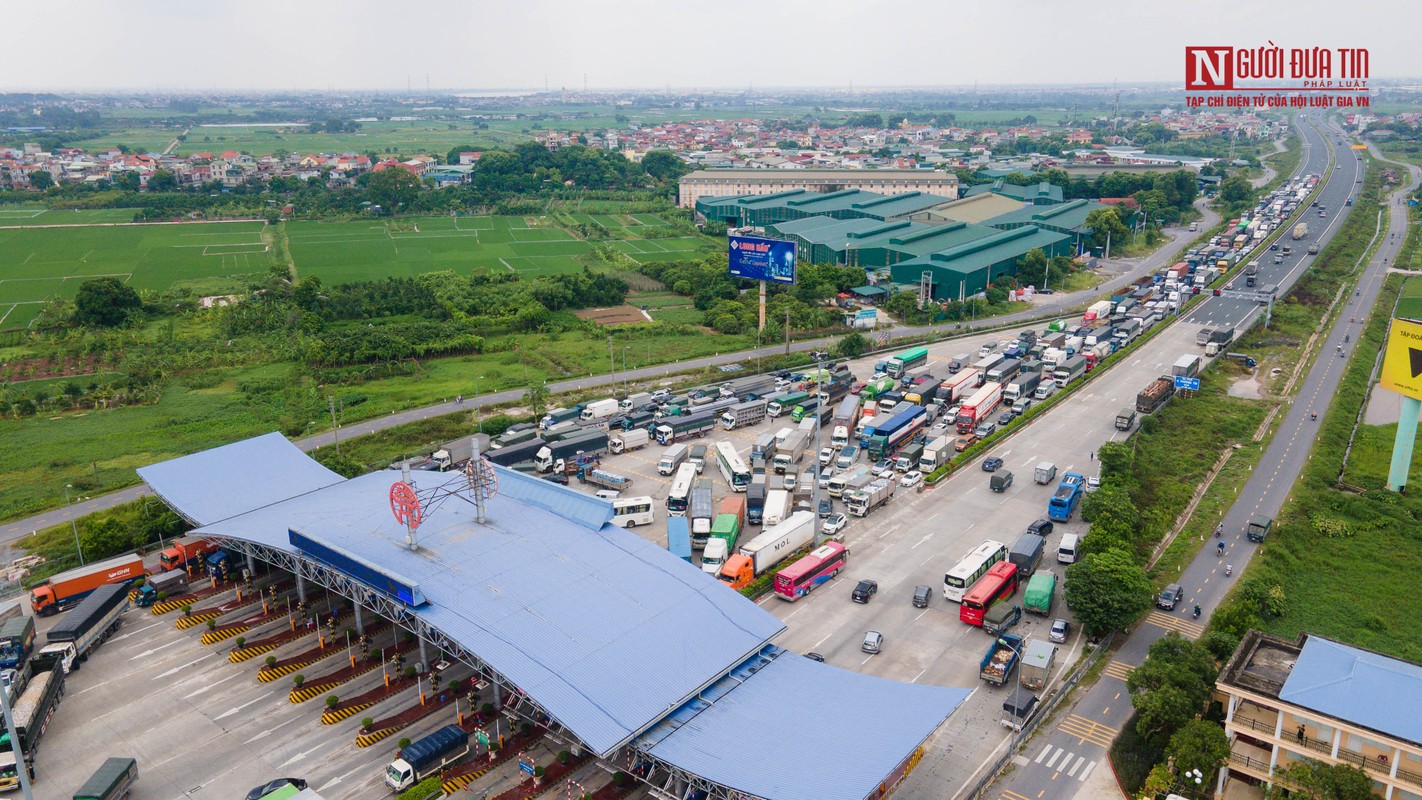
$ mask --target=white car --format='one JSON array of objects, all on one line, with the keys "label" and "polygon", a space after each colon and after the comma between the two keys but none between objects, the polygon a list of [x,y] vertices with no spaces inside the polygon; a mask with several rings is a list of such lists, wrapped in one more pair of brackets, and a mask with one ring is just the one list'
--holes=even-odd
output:
[{"label": "white car", "polygon": [[1099,489],[1101,484],[1099,476],[1092,476],[1087,479],[1084,489],[1087,492],[1093,492]]},{"label": "white car", "polygon": [[786,491],[793,491],[798,481],[796,474],[792,471],[787,471],[783,480],[783,486]]},{"label": "white car", "polygon": [[891,464],[879,470],[875,473],[875,477],[881,479],[886,479],[893,478],[896,474],[895,467]]},{"label": "white car", "polygon": [[819,462],[822,466],[826,466],[835,458],[835,450],[831,447],[825,447],[820,451],[819,458]]},{"label": "white car", "polygon": [[904,488],[912,488],[921,482],[923,477],[921,472],[917,470],[912,470],[903,475],[900,481],[900,486]]},{"label": "white car", "polygon": [[844,513],[834,513],[825,519],[822,529],[823,535],[830,536],[837,535],[841,533],[847,525],[848,519]]}]

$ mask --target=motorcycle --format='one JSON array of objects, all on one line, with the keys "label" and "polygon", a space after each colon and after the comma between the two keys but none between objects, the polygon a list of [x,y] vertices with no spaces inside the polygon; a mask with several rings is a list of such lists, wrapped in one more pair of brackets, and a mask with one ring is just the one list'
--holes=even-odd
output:
[{"label": "motorcycle", "polygon": [[1225,565],[1225,573],[1226,577],[1232,576],[1232,565]]},{"label": "motorcycle", "polygon": [[1316,412],[1310,412],[1311,421],[1312,420],[1316,421],[1317,417],[1317,416]]},{"label": "motorcycle", "polygon": [[1217,549],[1217,553],[1219,557],[1223,556],[1225,550],[1225,546],[1222,541],[1218,543]]},{"label": "motorcycle", "polygon": [[1202,610],[1200,606],[1196,605],[1193,609],[1193,616],[1196,620],[1201,616]]}]

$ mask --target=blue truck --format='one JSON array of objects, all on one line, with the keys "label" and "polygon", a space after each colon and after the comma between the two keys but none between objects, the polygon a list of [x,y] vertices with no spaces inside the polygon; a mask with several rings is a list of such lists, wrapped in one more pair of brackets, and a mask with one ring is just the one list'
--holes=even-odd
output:
[{"label": "blue truck", "polygon": [[692,543],[688,517],[683,517],[667,516],[668,551],[688,563],[692,563]]},{"label": "blue truck", "polygon": [[1049,502],[1048,513],[1049,519],[1056,522],[1069,522],[1079,503],[1083,492],[1084,482],[1083,475],[1069,471],[1063,477]]},{"label": "blue truck", "polygon": [[385,768],[385,784],[396,792],[402,792],[430,775],[438,775],[442,769],[469,754],[469,734],[460,725],[450,724],[400,749],[398,757]]},{"label": "blue truck", "polygon": [[876,427],[873,434],[869,436],[865,447],[871,459],[877,459],[887,454],[912,438],[926,423],[926,410],[920,406],[913,406],[896,414],[887,424]]}]

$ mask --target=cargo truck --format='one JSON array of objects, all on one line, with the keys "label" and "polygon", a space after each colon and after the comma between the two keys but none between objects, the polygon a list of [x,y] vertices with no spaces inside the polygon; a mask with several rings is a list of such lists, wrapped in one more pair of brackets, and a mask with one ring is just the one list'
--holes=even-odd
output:
[{"label": "cargo truck", "polygon": [[1053,380],[1059,389],[1064,388],[1072,382],[1085,375],[1087,362],[1083,356],[1073,356],[1058,366],[1053,373]]},{"label": "cargo truck", "polygon": [[884,456],[910,441],[927,425],[927,415],[924,408],[917,406],[910,406],[896,414],[888,423],[878,427],[868,440],[866,451],[871,459],[876,460]]},{"label": "cargo truck", "polygon": [[1001,400],[1003,388],[999,383],[987,382],[963,403],[954,421],[958,434],[967,434],[979,424],[988,420],[989,416],[996,408]]},{"label": "cargo truck", "polygon": [[763,526],[775,526],[781,524],[791,514],[791,497],[789,492],[782,488],[774,488],[767,492],[762,518]]},{"label": "cargo truck", "polygon": [[800,462],[811,441],[810,432],[794,430],[784,440],[777,445],[773,461],[774,473],[779,474],[785,474],[792,465]]},{"label": "cargo truck", "polygon": [[1021,362],[1016,359],[1006,359],[987,371],[986,376],[987,381],[1004,384],[1008,383],[1020,373]]},{"label": "cargo truck", "polygon": [[795,407],[809,400],[811,396],[805,391],[794,391],[785,393],[779,398],[768,403],[766,411],[767,415],[772,418],[777,418],[792,411]]},{"label": "cargo truck", "polygon": [[1039,384],[1042,376],[1038,373],[1017,374],[1004,388],[1003,393],[1004,402],[1013,403],[1020,399],[1029,397]]},{"label": "cargo truck", "polygon": [[689,500],[688,516],[690,520],[693,549],[703,548],[709,536],[714,516],[713,485],[711,479],[699,478],[693,482]]},{"label": "cargo truck", "polygon": [[1054,480],[1057,473],[1057,467],[1053,462],[1043,461],[1038,464],[1034,470],[1034,482],[1040,485],[1049,485],[1052,480]]},{"label": "cargo truck", "polygon": [[163,549],[160,554],[159,565],[160,571],[180,570],[185,569],[191,564],[195,565],[211,551],[217,549],[216,544],[205,538],[196,536],[185,536],[173,541],[170,547]]},{"label": "cargo truck", "polygon": [[768,528],[762,533],[740,547],[735,555],[728,558],[718,578],[732,589],[743,588],[788,557],[813,541],[816,527],[816,515],[809,511],[801,511],[791,515],[781,523]]},{"label": "cargo truck", "polygon": [[137,762],[134,758],[118,757],[109,757],[80,788],[73,796],[71,800],[124,800],[130,793],[132,785],[138,776]]},{"label": "cargo truck", "polygon": [[937,401],[946,405],[952,405],[961,401],[975,390],[981,382],[981,373],[973,368],[966,368],[959,371],[941,383],[935,393]]},{"label": "cargo truck", "polygon": [[918,468],[920,460],[925,449],[925,445],[921,442],[911,443],[900,450],[895,462],[895,470],[902,473]]},{"label": "cargo truck", "polygon": [[719,414],[712,411],[703,411],[688,416],[671,419],[656,426],[655,435],[659,444],[666,445],[689,438],[705,436],[715,427]]},{"label": "cargo truck", "polygon": [[1252,542],[1260,543],[1264,542],[1272,528],[1273,520],[1267,516],[1259,515],[1251,518],[1247,525],[1246,532],[1247,539]]},{"label": "cargo truck", "polygon": [[1124,407],[1119,409],[1115,419],[1115,426],[1117,430],[1124,431],[1130,431],[1134,425],[1137,414],[1137,409],[1130,407]]},{"label": "cargo truck", "polygon": [[82,601],[93,592],[106,585],[117,584],[127,585],[145,574],[142,559],[136,555],[128,555],[94,563],[53,576],[31,590],[30,598],[32,611],[39,616],[52,615]]},{"label": "cargo truck", "polygon": [[582,469],[579,474],[579,478],[582,482],[621,492],[631,487],[633,482],[630,478],[601,469]]},{"label": "cargo truck", "polygon": [[838,374],[827,383],[821,384],[816,397],[821,406],[833,405],[848,395],[853,382],[853,376],[845,372]]},{"label": "cargo truck", "polygon": [[867,400],[873,400],[892,390],[895,385],[894,380],[889,377],[884,377],[877,379],[868,381],[860,392],[860,398]]},{"label": "cargo truck", "polygon": [[469,754],[469,734],[460,725],[450,724],[400,749],[397,758],[385,768],[385,784],[395,793],[401,792],[428,777],[438,775],[442,769]]},{"label": "cargo truck", "polygon": [[1168,376],[1163,376],[1156,379],[1137,395],[1136,402],[1136,410],[1142,414],[1150,414],[1157,410],[1169,400],[1175,392],[1174,380]]},{"label": "cargo truck", "polygon": [[690,530],[688,520],[683,516],[669,516],[667,518],[668,551],[688,563],[693,563]]},{"label": "cargo truck", "polygon": [[609,440],[609,449],[614,454],[619,454],[644,448],[652,441],[651,436],[644,428],[630,431],[625,431],[612,435]]},{"label": "cargo truck", "polygon": [[34,616],[22,615],[5,620],[0,626],[0,668],[20,669],[33,650],[35,635]]},{"label": "cargo truck", "polygon": [[1015,634],[1003,633],[995,637],[986,654],[980,662],[980,678],[993,685],[1002,686],[1006,684],[1017,664],[1023,640]]},{"label": "cargo truck", "polygon": [[723,428],[729,431],[738,428],[756,424],[764,420],[767,415],[767,401],[762,399],[737,403],[721,413],[721,423]]},{"label": "cargo truck", "polygon": [[850,483],[856,478],[870,473],[870,466],[865,464],[853,465],[833,476],[828,483],[827,491],[830,496],[836,498],[842,498]]},{"label": "cargo truck", "polygon": [[1049,502],[1048,515],[1049,519],[1058,522],[1068,522],[1079,504],[1084,484],[1084,476],[1074,472],[1068,472],[1063,477]]},{"label": "cargo truck", "polygon": [[538,450],[534,457],[535,468],[540,472],[557,471],[561,461],[565,466],[567,461],[576,456],[587,458],[599,456],[608,452],[609,444],[609,436],[603,431],[589,431],[566,439],[548,443]]},{"label": "cargo truck", "polygon": [[952,455],[952,439],[946,435],[937,437],[926,445],[919,459],[918,469],[926,475],[946,463]]},{"label": "cargo truck", "polygon": [[854,428],[859,418],[861,409],[859,398],[854,396],[846,396],[840,402],[834,414],[831,441],[831,446],[838,448],[848,445],[851,432]]},{"label": "cargo truck", "polygon": [[844,493],[844,498],[848,512],[852,515],[858,517],[865,517],[875,509],[889,502],[893,498],[897,484],[892,478],[876,480],[861,489],[849,490]]},{"label": "cargo truck", "polygon": [[655,421],[655,413],[645,409],[641,409],[632,412],[623,417],[621,421],[620,428],[625,431],[637,429],[650,429]]},{"label": "cargo truck", "polygon": [[807,419],[816,419],[819,406],[819,401],[812,399],[801,403],[792,409],[790,417],[792,421],[799,423]]},{"label": "cargo truck", "polygon": [[621,400],[618,405],[619,411],[627,413],[652,405],[654,401],[651,394],[647,392],[639,392],[628,395],[630,396]]},{"label": "cargo truck", "polygon": [[519,464],[532,461],[540,450],[548,444],[547,440],[540,437],[535,437],[526,441],[493,449],[486,456],[492,463],[511,468]]},{"label": "cargo truck", "polygon": [[[1018,567],[1018,575],[1029,575],[1037,568],[1045,548],[1045,537],[1031,531],[1027,531],[1020,535],[1010,548],[1008,554],[1008,561]],[[1003,470],[999,470],[996,474],[1001,474]]]},{"label": "cargo truck", "polygon": [[571,409],[559,407],[552,410],[545,415],[539,422],[539,427],[545,431],[558,425],[564,423],[571,422],[578,419],[582,410],[576,407]]},{"label": "cargo truck", "polygon": [[612,398],[598,400],[593,401],[585,405],[579,414],[579,420],[585,422],[607,418],[618,412],[620,402]]},{"label": "cargo truck", "polygon": [[1306,222],[1299,222],[1294,227],[1292,233],[1292,240],[1299,240],[1308,236],[1308,227]]},{"label": "cargo truck", "polygon": [[1057,647],[1046,640],[1032,640],[1027,642],[1022,655],[1019,681],[1023,687],[1032,690],[1041,690],[1049,680]]},{"label": "cargo truck", "polygon": [[765,475],[763,472],[753,476],[746,493],[746,525],[762,525],[763,515],[765,505],[767,488]]},{"label": "cargo truck", "polygon": [[1022,613],[1021,607],[1008,601],[1004,601],[993,605],[984,613],[982,628],[985,633],[994,636],[1002,633],[1021,621]]},{"label": "cargo truck", "polygon": [[1048,570],[1036,570],[1032,575],[1024,592],[1023,606],[1026,611],[1043,616],[1050,616],[1054,602],[1054,597],[1056,585],[1056,577],[1054,573]]},{"label": "cargo truck", "polygon": [[138,607],[152,607],[162,597],[174,597],[186,591],[188,585],[188,576],[183,570],[156,574],[148,577],[143,585],[139,587],[135,602]]},{"label": "cargo truck", "polygon": [[1226,346],[1233,341],[1235,331],[1234,327],[1221,328],[1209,327],[1207,326],[1197,333],[1196,343],[1206,346],[1208,355],[1211,344],[1220,347]]},{"label": "cargo truck", "polygon": [[1173,364],[1171,374],[1175,376],[1194,377],[1198,375],[1201,365],[1201,358],[1197,355],[1183,355]]},{"label": "cargo truck", "polygon": [[48,631],[46,639],[48,645],[69,645],[74,648],[75,668],[120,625],[122,613],[128,608],[128,587],[124,584],[108,584],[94,591],[62,620]]},{"label": "cargo truck", "polygon": [[[12,706],[11,715],[14,724],[16,740],[12,743],[8,730],[0,725],[0,751],[13,753],[17,742],[32,773],[38,745],[47,728],[57,705],[65,692],[65,673],[61,665],[56,664],[49,668],[36,671],[23,692]],[[10,786],[18,786],[18,775],[8,775],[8,779],[14,781]]]}]

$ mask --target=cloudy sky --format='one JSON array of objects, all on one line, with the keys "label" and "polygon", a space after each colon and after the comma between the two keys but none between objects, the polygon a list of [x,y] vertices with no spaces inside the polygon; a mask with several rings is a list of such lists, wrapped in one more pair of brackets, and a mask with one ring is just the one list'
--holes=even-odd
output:
[{"label": "cloudy sky", "polygon": [[1288,0],[1203,0],[1109,4],[1079,0],[1006,0],[995,2],[896,0],[624,0],[617,2],[554,0],[381,0],[46,0],[6,5],[5,26],[12,34],[0,50],[0,90],[397,89],[429,83],[434,89],[581,87],[600,89],[631,87],[716,88],[931,86],[1040,83],[1181,82],[1186,45],[1369,48],[1372,78],[1422,75],[1415,38],[1421,14],[1415,0]]}]

